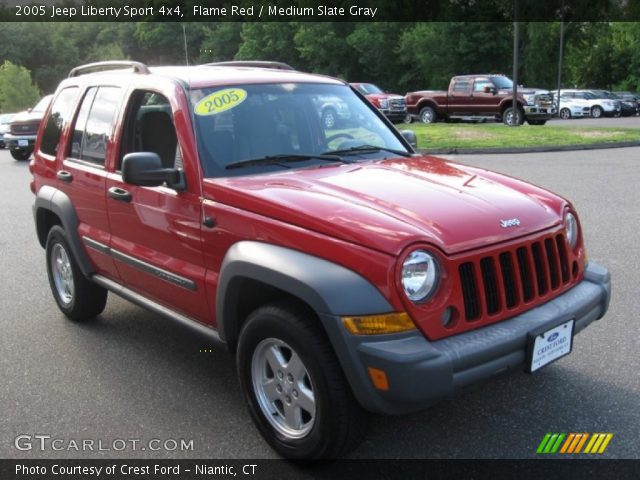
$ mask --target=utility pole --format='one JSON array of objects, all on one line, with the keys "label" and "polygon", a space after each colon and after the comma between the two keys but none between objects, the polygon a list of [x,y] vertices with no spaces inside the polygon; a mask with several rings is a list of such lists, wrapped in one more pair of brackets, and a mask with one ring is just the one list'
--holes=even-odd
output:
[{"label": "utility pole", "polygon": [[561,7],[560,14],[560,35],[559,56],[558,65],[557,88],[557,95],[558,115],[560,108],[560,95],[562,75],[563,54],[564,38],[564,2]]},{"label": "utility pole", "polygon": [[514,30],[513,59],[513,73],[512,77],[513,83],[513,93],[511,122],[509,122],[510,126],[519,126],[518,117],[517,89],[518,81],[518,56],[519,34],[518,9],[518,0],[513,0]]}]

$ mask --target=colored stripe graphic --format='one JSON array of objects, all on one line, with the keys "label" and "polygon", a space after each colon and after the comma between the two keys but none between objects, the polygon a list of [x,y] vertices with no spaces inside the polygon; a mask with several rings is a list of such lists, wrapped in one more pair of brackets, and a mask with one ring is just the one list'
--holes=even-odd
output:
[{"label": "colored stripe graphic", "polygon": [[553,454],[557,453],[564,454],[600,454],[604,453],[614,435],[611,433],[597,433],[593,434],[585,433],[568,433],[570,434],[548,432],[543,438],[536,451],[539,454]]}]

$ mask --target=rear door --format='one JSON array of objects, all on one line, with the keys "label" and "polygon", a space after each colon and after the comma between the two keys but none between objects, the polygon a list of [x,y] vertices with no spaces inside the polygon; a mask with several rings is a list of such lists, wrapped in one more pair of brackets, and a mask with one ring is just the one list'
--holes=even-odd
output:
[{"label": "rear door", "polygon": [[205,271],[201,245],[201,212],[199,172],[188,171],[186,190],[178,191],[165,186],[143,187],[123,183],[121,173],[121,162],[125,154],[136,152],[154,152],[160,156],[164,168],[193,169],[192,165],[198,165],[192,157],[183,166],[183,153],[175,126],[174,117],[177,113],[185,122],[185,108],[171,103],[161,91],[134,89],[129,96],[120,134],[122,146],[114,164],[114,171],[108,175],[106,182],[108,216],[111,229],[111,253],[123,284],[149,298],[189,317],[205,323],[213,322],[204,286]]},{"label": "rear door", "polygon": [[[114,149],[112,124],[119,106],[122,89],[114,86],[92,86],[85,91],[69,133],[69,142],[61,156],[61,165],[57,172],[57,187],[69,196],[79,219],[79,235],[91,260],[95,263],[99,272],[111,276],[117,276],[113,262],[106,251],[110,241],[109,224],[106,211],[105,190],[106,175],[105,162]],[[48,123],[44,130],[40,150],[47,150],[49,146],[47,140]]]},{"label": "rear door", "polygon": [[473,109],[471,102],[471,95],[472,79],[465,77],[460,78],[454,78],[449,94],[448,103],[448,115],[467,115],[471,113]]}]

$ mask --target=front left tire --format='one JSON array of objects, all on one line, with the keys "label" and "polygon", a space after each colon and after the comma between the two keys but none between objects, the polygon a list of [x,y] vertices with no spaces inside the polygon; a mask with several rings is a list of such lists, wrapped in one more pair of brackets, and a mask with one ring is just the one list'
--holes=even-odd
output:
[{"label": "front left tire", "polygon": [[333,458],[341,456],[354,448],[362,441],[366,428],[366,414],[356,401],[345,378],[337,358],[317,317],[309,310],[296,304],[279,302],[258,308],[249,317],[242,328],[237,349],[237,367],[242,392],[256,426],[268,443],[283,457],[295,460]]},{"label": "front left tire", "polygon": [[10,153],[13,158],[18,161],[23,161],[28,160],[31,155],[31,152],[29,151],[14,149],[15,150],[10,150]]}]

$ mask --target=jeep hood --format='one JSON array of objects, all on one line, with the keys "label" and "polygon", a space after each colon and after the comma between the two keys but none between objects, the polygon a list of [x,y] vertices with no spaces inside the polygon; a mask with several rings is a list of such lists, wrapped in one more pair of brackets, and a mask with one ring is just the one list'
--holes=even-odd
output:
[{"label": "jeep hood", "polygon": [[[481,169],[461,165],[432,157],[416,157],[349,164],[331,164],[315,168],[292,170],[280,173],[205,180],[205,196],[213,200],[350,242],[395,255],[412,243],[427,242],[450,254],[497,243],[545,229],[560,222],[566,201],[552,193],[518,180]],[[502,221],[508,221],[511,226],[502,226]]]}]

